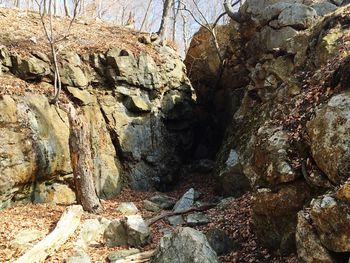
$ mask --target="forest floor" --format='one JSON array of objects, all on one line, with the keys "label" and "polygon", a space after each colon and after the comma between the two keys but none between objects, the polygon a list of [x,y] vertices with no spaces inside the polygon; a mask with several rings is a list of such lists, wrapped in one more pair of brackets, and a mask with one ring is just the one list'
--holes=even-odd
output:
[{"label": "forest floor", "polygon": [[[56,16],[53,20],[54,37],[59,40],[57,45],[59,50],[58,54],[65,52],[70,52],[73,50],[80,55],[105,52],[110,48],[117,47],[121,49],[126,49],[135,55],[144,52],[152,56],[155,62],[162,62],[160,57],[152,45],[142,43],[138,40],[140,37],[150,35],[149,33],[141,32],[134,29],[117,25],[109,22],[89,19],[76,19],[73,25],[70,28],[71,18]],[[0,44],[6,46],[11,52],[19,54],[24,57],[35,51],[39,51],[45,54],[50,54],[50,46],[38,13],[16,9],[0,8],[0,31],[1,35]],[[45,21],[48,26],[48,17]]]},{"label": "forest floor", "polygon": [[[210,218],[210,223],[206,225],[196,227],[196,229],[206,232],[211,228],[215,227],[225,231],[234,241],[235,245],[235,249],[228,254],[220,257],[220,260],[225,263],[298,263],[297,258],[293,255],[286,257],[278,257],[274,256],[257,244],[257,239],[253,231],[251,201],[251,194],[247,193],[240,198],[230,200],[224,207],[210,209],[207,212]],[[17,250],[12,248],[11,243],[16,234],[25,229],[34,229],[42,231],[47,234],[53,229],[65,209],[64,206],[45,204],[27,204],[13,207],[0,212],[0,262],[12,262],[26,251]],[[112,200],[103,201],[104,212],[99,215],[83,214],[83,220],[87,219],[103,217],[109,219],[114,219],[122,217],[120,213],[116,211],[116,207],[122,202],[134,202],[142,215],[146,219],[157,215],[157,213],[147,212],[143,207],[143,200],[147,199],[155,194],[154,192],[146,192],[142,193],[129,190],[124,190],[118,197]],[[188,189],[193,188],[201,193],[200,201],[210,201],[215,199],[215,194],[213,186],[213,180],[207,175],[192,175],[185,178],[180,178],[179,184],[174,191],[167,193],[169,196],[180,198]],[[107,258],[108,254],[115,251],[126,247],[110,248],[101,243],[89,247],[87,252],[91,258],[92,262],[108,262]],[[79,233],[75,233],[55,254],[46,260],[46,262],[63,262],[65,258],[74,252],[75,241]],[[156,248],[162,235],[162,230],[167,229],[174,229],[165,220],[161,220],[151,226],[152,238],[152,242],[141,250],[146,251]]]}]

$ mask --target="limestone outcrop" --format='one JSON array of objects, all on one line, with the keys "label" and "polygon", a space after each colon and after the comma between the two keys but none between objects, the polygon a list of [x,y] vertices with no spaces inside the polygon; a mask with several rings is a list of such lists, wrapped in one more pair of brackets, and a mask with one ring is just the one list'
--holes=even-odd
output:
[{"label": "limestone outcrop", "polygon": [[[246,0],[239,10],[243,21],[239,24],[233,22],[224,29],[230,32],[231,39],[222,45],[225,49],[239,51],[239,61],[230,56],[226,56],[224,72],[233,76],[238,72],[233,69],[241,69],[236,78],[228,82],[223,77],[221,85],[213,86],[211,92],[218,95],[224,90],[232,90],[226,96],[230,109],[221,146],[216,158],[216,172],[218,193],[229,196],[240,196],[242,189],[247,190],[246,179],[254,192],[253,203],[253,215],[255,227],[260,243],[275,253],[288,254],[297,248],[302,262],[347,262],[349,250],[346,244],[349,243],[348,232],[344,227],[348,224],[349,210],[348,119],[349,56],[348,45],[350,8],[347,1],[305,0],[268,0],[264,1]],[[189,56],[203,50],[210,51],[209,44],[194,42]],[[202,89],[201,80],[205,83],[207,76],[196,75],[195,90]],[[215,106],[217,101],[213,99],[206,103]],[[207,62],[203,60],[196,65]]]},{"label": "limestone outcrop", "polygon": [[[153,57],[145,51],[135,54],[128,50],[116,47],[99,53],[83,54],[65,51],[60,54],[60,71],[63,87],[61,104],[70,103],[82,109],[91,130],[91,146],[94,157],[94,177],[97,194],[103,198],[110,198],[119,193],[124,183],[129,183],[133,189],[139,190],[166,189],[176,180],[182,159],[192,142],[192,120],[194,97],[191,85],[187,77],[184,65],[174,50],[168,47],[156,46],[152,47],[159,57]],[[18,92],[1,91],[0,106],[0,208],[6,207],[15,202],[43,202],[70,203],[75,201],[73,190],[72,173],[68,143],[69,133],[69,124],[66,113],[58,107],[50,104],[49,96],[45,92],[52,91],[53,69],[48,57],[38,51],[32,51],[24,55],[11,52],[9,48],[2,46],[0,50],[1,79],[39,87],[33,90],[24,88]]]}]

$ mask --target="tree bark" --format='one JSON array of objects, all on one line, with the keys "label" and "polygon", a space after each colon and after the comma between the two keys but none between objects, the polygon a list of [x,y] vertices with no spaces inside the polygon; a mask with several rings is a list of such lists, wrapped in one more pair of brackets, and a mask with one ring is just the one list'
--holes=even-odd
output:
[{"label": "tree bark", "polygon": [[158,33],[160,40],[161,43],[164,43],[168,32],[169,23],[170,11],[173,1],[174,0],[166,0],[164,1],[163,12],[160,27]]},{"label": "tree bark", "polygon": [[93,160],[91,148],[91,139],[89,127],[84,119],[82,114],[77,114],[74,108],[72,106],[68,114],[70,126],[70,131],[69,144],[72,168],[73,168],[74,179],[76,190],[77,201],[82,205],[84,210],[93,213],[98,213],[102,212],[103,208],[95,190],[93,178]]},{"label": "tree bark", "polygon": [[[226,12],[230,18],[238,23],[242,22],[241,21],[241,16],[239,11],[235,12],[233,9],[233,7],[230,2],[232,2],[229,0],[224,0],[224,8]],[[240,1],[236,1],[233,5],[235,6],[236,5],[239,3],[240,3]]]},{"label": "tree bark", "polygon": [[18,259],[14,263],[31,263],[44,262],[47,257],[51,255],[63,245],[75,231],[79,225],[83,211],[81,206],[75,205],[67,208],[61,217],[53,231]]}]

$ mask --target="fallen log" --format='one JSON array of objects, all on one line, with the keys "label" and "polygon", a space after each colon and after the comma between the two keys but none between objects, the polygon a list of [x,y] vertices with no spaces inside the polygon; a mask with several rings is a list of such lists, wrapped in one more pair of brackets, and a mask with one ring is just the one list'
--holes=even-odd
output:
[{"label": "fallen log", "polygon": [[63,245],[75,231],[79,225],[83,211],[82,206],[77,205],[67,207],[65,211],[58,222],[54,230],[42,240],[36,244],[23,255],[13,263],[33,263],[44,262],[47,257],[51,255]]},{"label": "fallen log", "polygon": [[152,250],[144,252],[143,252],[126,257],[124,259],[120,259],[115,261],[112,262],[114,263],[145,263],[150,262],[151,257],[154,255],[155,251],[156,250]]},{"label": "fallen log", "polygon": [[185,214],[192,212],[194,212],[205,211],[215,207],[218,204],[214,204],[214,203],[212,204],[205,205],[198,207],[191,207],[187,209],[176,212],[173,211],[165,212],[161,214],[147,220],[146,222],[149,227],[158,221],[166,217]]}]

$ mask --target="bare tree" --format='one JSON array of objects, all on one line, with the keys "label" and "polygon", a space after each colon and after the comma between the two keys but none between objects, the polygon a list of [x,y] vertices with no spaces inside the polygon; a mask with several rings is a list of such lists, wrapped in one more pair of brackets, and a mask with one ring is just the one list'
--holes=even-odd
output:
[{"label": "bare tree", "polygon": [[168,31],[169,24],[168,26],[170,15],[170,10],[174,0],[165,0],[164,3],[163,7],[163,11],[161,21],[160,27],[158,31],[158,32],[160,43],[164,43],[165,42]]},{"label": "bare tree", "polygon": [[[218,58],[220,62],[218,70],[216,82],[216,86],[219,85],[224,70],[225,60],[225,54],[223,54],[225,51],[221,49],[217,36],[216,28],[220,20],[223,16],[227,14],[227,11],[220,15],[218,17],[214,22],[215,23],[210,23],[209,19],[205,15],[198,4],[197,0],[192,0],[193,8],[188,8],[185,0],[179,0],[183,4],[181,9],[188,12],[196,23],[206,30],[211,36],[211,40],[215,48]],[[241,0],[238,0],[232,4],[228,0],[224,0],[224,7],[227,8],[229,12],[233,12],[232,7],[239,4]]]},{"label": "bare tree", "polygon": [[175,42],[176,40],[176,35],[177,19],[180,10],[181,2],[179,0],[173,2],[173,13],[172,30],[172,41]]},{"label": "bare tree", "polygon": [[184,12],[182,11],[179,13],[181,14],[182,22],[182,35],[184,46],[184,53],[186,53],[188,49],[189,45],[188,43],[189,41],[188,24],[188,18]]},{"label": "bare tree", "polygon": [[35,0],[38,7],[42,25],[47,39],[49,43],[50,47],[54,73],[54,95],[51,101],[54,104],[56,104],[62,87],[61,84],[57,55],[57,43],[65,39],[68,35],[75,19],[77,14],[77,10],[79,2],[79,0],[75,0],[75,4],[73,12],[73,16],[70,22],[66,32],[63,36],[55,36],[54,30],[53,19],[53,0],[48,0],[48,7],[46,12],[46,0]]},{"label": "bare tree", "polygon": [[188,12],[197,24],[204,28],[209,32],[211,36],[211,40],[215,48],[218,57],[221,63],[224,61],[219,44],[216,33],[216,25],[209,22],[207,18],[204,14],[199,6],[197,1],[196,0],[192,0],[193,6],[194,6],[194,10],[189,9],[187,5],[187,4],[184,0],[180,0],[182,5],[181,9]]},{"label": "bare tree", "polygon": [[144,17],[141,24],[140,31],[142,31],[144,26],[146,22],[146,18],[147,19],[150,8],[153,1],[154,0],[149,0],[146,10]]}]

